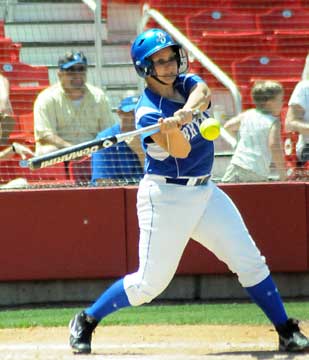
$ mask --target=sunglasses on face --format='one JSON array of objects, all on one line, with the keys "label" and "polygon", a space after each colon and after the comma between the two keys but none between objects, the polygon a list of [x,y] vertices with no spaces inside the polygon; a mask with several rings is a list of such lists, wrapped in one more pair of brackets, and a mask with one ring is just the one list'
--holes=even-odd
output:
[{"label": "sunglasses on face", "polygon": [[77,73],[82,72],[86,72],[87,68],[87,67],[82,65],[80,66],[73,66],[69,68],[64,70],[66,72],[72,73],[76,72]]},{"label": "sunglasses on face", "polygon": [[156,61],[153,61],[153,65],[156,66],[164,66],[177,61],[177,55],[175,54],[171,56],[166,60],[164,59],[160,59]]}]

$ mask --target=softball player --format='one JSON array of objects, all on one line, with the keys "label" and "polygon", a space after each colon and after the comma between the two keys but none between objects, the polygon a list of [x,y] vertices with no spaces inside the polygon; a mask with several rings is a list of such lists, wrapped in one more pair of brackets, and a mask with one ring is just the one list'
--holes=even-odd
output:
[{"label": "softball player", "polygon": [[[146,79],[146,87],[136,108],[136,123],[138,128],[159,122],[161,126],[159,131],[143,134],[142,141],[146,153],[145,174],[139,185],[137,204],[140,231],[139,248],[139,270],[126,276],[115,283],[97,299],[93,305],[75,316],[70,323],[70,345],[75,353],[90,353],[92,333],[99,321],[109,314],[121,308],[149,303],[167,287],[174,275],[185,247],[190,237],[194,239],[212,251],[218,258],[226,263],[231,271],[236,273],[241,284],[274,325],[279,335],[279,350],[292,352],[309,350],[309,341],[300,331],[297,320],[288,319],[278,291],[272,280],[268,267],[251,237],[236,207],[228,196],[213,183],[210,178],[214,155],[213,142],[203,139],[199,132],[199,126],[210,104],[210,90],[200,77],[187,73],[187,57],[182,48],[165,32],[159,29],[150,29],[138,36],[132,45],[131,54],[137,74]],[[192,112],[198,108],[204,114],[199,118],[193,118]]]}]

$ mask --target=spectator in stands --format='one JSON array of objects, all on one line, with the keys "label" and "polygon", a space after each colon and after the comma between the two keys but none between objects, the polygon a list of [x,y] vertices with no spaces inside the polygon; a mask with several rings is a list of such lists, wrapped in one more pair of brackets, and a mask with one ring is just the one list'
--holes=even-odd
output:
[{"label": "spectator in stands", "polygon": [[[30,156],[34,156],[34,153],[27,147],[21,144],[14,142],[14,143],[0,151],[0,160],[5,160],[9,159],[13,157],[17,154],[18,155],[23,159]],[[0,185],[0,188],[4,188],[21,187],[27,185],[27,180],[23,178],[18,178],[12,180],[8,183]],[[3,125],[3,119],[5,119],[5,116],[2,116],[0,120],[0,138],[2,141],[2,137],[3,133],[2,131]]]},{"label": "spectator in stands", "polygon": [[53,151],[86,141],[93,139],[99,131],[108,127],[114,124],[114,118],[107,98],[102,89],[93,86],[86,82],[87,74],[87,60],[82,52],[69,52],[59,59],[58,64],[58,74],[59,82],[42,91],[37,98],[34,105],[34,124],[36,147],[36,154],[39,155]]},{"label": "spectator in stands", "polygon": [[300,161],[304,162],[309,160],[309,80],[301,80],[296,86],[291,96],[289,101],[289,105],[286,118],[286,131],[291,131],[300,133],[296,146],[296,150],[297,156]]},{"label": "spectator in stands", "polygon": [[7,145],[9,136],[14,127],[15,121],[13,117],[13,113],[11,104],[9,99],[10,89],[9,82],[6,77],[0,74],[0,116],[2,136],[1,138],[0,145]]},{"label": "spectator in stands", "polygon": [[[7,144],[9,135],[10,135],[12,129],[12,125],[14,125],[13,112],[12,107],[10,101],[10,86],[9,82],[6,77],[0,74],[0,141],[1,145]],[[33,152],[27,147],[18,143],[13,143],[12,145],[7,147],[0,152],[0,159],[6,159],[10,157],[15,154],[20,155],[24,160],[27,156],[34,156]]]},{"label": "spectator in stands", "polygon": [[224,126],[227,131],[232,133],[238,132],[239,140],[231,161],[222,179],[223,182],[254,182],[267,181],[270,173],[270,165],[273,162],[279,175],[280,180],[284,180],[286,176],[284,157],[283,149],[281,145],[280,116],[283,104],[283,97],[284,91],[282,85],[276,81],[268,80],[255,81],[251,93],[255,108],[250,109],[227,121]]},{"label": "spectator in stands", "polygon": [[[13,157],[17,154],[24,160],[27,156],[33,156],[34,154],[29,148],[23,145],[18,143],[14,143],[9,146],[8,145],[9,136],[14,127],[15,121],[14,122],[12,107],[9,98],[9,82],[4,76],[0,74],[0,145],[4,146],[0,152],[0,160],[5,160],[9,159]],[[0,188],[4,188],[17,187],[23,186],[27,184],[27,180],[22,178],[18,178],[13,180],[8,183],[0,185]]]},{"label": "spectator in stands", "polygon": [[[111,185],[115,180],[121,180],[127,182],[136,182],[141,179],[143,174],[144,158],[144,153],[141,146],[141,142],[139,137],[133,137],[127,141],[122,142],[113,147],[100,150],[92,155],[92,183],[99,185]],[[138,100],[138,96],[131,96],[123,99],[120,104],[117,112],[120,122],[98,134],[97,138],[102,138],[116,135],[120,133],[135,130],[135,117],[134,110]]]},{"label": "spectator in stands", "polygon": [[2,75],[0,73],[0,114],[12,115],[12,109],[9,98],[9,83],[7,79]]}]

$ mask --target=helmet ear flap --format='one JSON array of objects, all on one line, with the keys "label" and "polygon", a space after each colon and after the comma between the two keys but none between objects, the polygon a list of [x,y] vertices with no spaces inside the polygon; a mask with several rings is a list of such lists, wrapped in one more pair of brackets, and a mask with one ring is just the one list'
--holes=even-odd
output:
[{"label": "helmet ear flap", "polygon": [[151,75],[152,75],[153,71],[153,66],[152,61],[148,59],[144,59],[143,61],[137,61],[135,64],[138,70],[138,73],[141,75],[139,76],[145,77]]},{"label": "helmet ear flap", "polygon": [[145,75],[148,76],[153,74],[153,64],[151,60],[147,59],[145,59],[145,66],[146,64],[145,71]]}]

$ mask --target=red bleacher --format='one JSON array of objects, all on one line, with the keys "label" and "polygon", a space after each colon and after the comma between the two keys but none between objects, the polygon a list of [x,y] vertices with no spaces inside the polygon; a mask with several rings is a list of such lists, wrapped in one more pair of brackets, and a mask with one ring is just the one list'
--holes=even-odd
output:
[{"label": "red bleacher", "polygon": [[21,44],[12,42],[11,38],[0,37],[0,62],[2,63],[9,62],[7,63],[14,62],[19,62],[19,54],[21,46]]},{"label": "red bleacher", "polygon": [[[12,105],[15,121],[14,128],[10,135],[9,142],[19,142],[25,144],[34,150],[33,119],[33,104],[39,92],[49,85],[49,78],[47,66],[33,66],[20,62],[19,54],[21,48],[21,44],[15,43],[9,38],[4,38],[4,23],[0,20],[0,72],[9,80],[10,86],[10,100]],[[20,177],[27,179],[28,182],[41,184],[45,182],[69,182],[71,181],[64,163],[46,168],[33,171],[27,168],[21,168],[19,165],[20,157],[16,155],[9,159],[0,161],[0,183],[3,184]],[[2,144],[2,148],[8,146],[7,144]]]},{"label": "red bleacher", "polygon": [[272,79],[280,82],[283,84],[285,91],[285,103],[287,103],[292,91],[297,83],[301,78],[302,71],[304,66],[304,59],[282,57],[278,55],[269,53],[270,54],[263,54],[250,56],[240,60],[234,61],[232,64],[232,71],[233,77],[240,89],[243,96],[243,103],[245,108],[252,106],[250,95],[250,90],[254,82],[254,81],[262,79]]},{"label": "red bleacher", "polygon": [[0,69],[1,73],[9,80],[11,87],[20,87],[24,88],[29,87],[33,88],[34,87],[45,86],[46,88],[49,84],[48,68],[44,66],[32,66],[24,63],[18,62],[11,62],[9,63],[0,63]]},{"label": "red bleacher", "polygon": [[257,17],[257,22],[259,29],[271,39],[274,45],[274,51],[282,55],[292,57],[304,57],[307,55],[309,47],[309,11],[302,8],[277,7]]},{"label": "red bleacher", "polygon": [[[198,4],[194,1],[188,2],[169,1],[171,2],[150,0],[147,4],[160,11],[208,56],[213,61],[235,81],[241,93],[244,109],[253,106],[250,93],[254,81],[260,79],[273,79],[279,81],[283,84],[285,91],[284,104],[287,108],[288,101],[295,86],[301,78],[309,48],[309,0],[250,0],[206,1]],[[291,179],[305,178],[303,174],[309,173],[309,166],[297,164],[296,147],[298,134],[286,132],[284,128],[285,111],[282,116],[283,122],[282,138],[285,144],[286,161]],[[196,60],[191,65],[191,71],[196,72],[202,76],[213,90],[221,87],[216,78],[205,69]],[[189,8],[184,12],[185,3],[190,3]],[[185,27],[181,17],[185,13]]]},{"label": "red bleacher", "polygon": [[[159,11],[167,18],[179,29],[184,32],[186,31],[186,24],[185,17],[189,15],[193,15],[201,9],[206,9],[213,6],[224,7],[230,0],[212,0],[204,1],[206,0],[184,1],[171,1],[167,2],[166,0],[150,0],[148,1],[141,1],[141,3],[147,3],[150,7],[155,9]],[[147,28],[158,27],[158,25],[153,19],[147,23]]]},{"label": "red bleacher", "polygon": [[299,0],[230,0],[229,5],[232,10],[239,12],[248,12],[254,14],[261,14],[267,12],[270,8],[278,6],[288,7],[292,8],[301,6],[301,1]]},{"label": "red bleacher", "polygon": [[5,20],[0,20],[0,39],[5,37],[4,21]]},{"label": "red bleacher", "polygon": [[222,9],[219,7],[213,7],[206,10],[202,10],[196,14],[187,16],[186,19],[186,30],[189,38],[195,42],[201,50],[226,72],[231,76],[231,64],[232,60],[244,58],[242,57],[265,51],[270,51],[270,45],[263,35],[263,33],[257,29],[256,20],[256,16],[248,13],[237,13],[228,9]]}]

